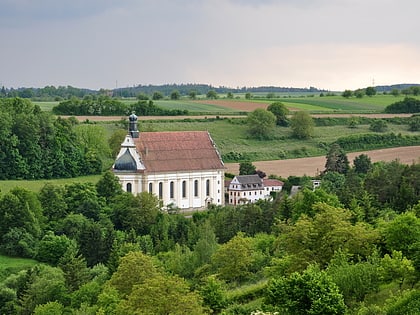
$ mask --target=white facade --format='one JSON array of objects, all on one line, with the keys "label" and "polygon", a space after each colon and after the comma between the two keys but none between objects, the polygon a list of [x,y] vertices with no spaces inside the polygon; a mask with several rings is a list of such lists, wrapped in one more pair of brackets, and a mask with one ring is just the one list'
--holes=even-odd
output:
[{"label": "white facade", "polygon": [[143,192],[153,193],[160,199],[166,208],[177,208],[181,210],[199,210],[207,208],[211,204],[220,205],[224,204],[224,172],[225,168],[213,141],[208,133],[203,131],[177,132],[152,132],[138,133],[137,128],[137,117],[133,113],[130,117],[130,126],[129,133],[121,145],[120,151],[113,166],[114,173],[119,179],[124,191],[136,194]]},{"label": "white facade", "polygon": [[123,190],[136,194],[145,191],[155,194],[158,198],[162,200],[164,207],[175,207],[184,210],[198,210],[206,208],[208,205],[213,204],[219,205],[223,204],[223,187],[224,172],[220,171],[208,170],[209,171],[191,172],[157,173],[147,174],[115,174],[119,177]]},{"label": "white facade", "polygon": [[272,198],[271,192],[278,192],[282,190],[283,182],[276,180],[264,180],[260,179],[258,175],[240,175],[234,177],[230,183],[227,190],[228,198],[228,203],[232,205],[238,205],[248,203],[254,203],[261,199],[267,199]]}]

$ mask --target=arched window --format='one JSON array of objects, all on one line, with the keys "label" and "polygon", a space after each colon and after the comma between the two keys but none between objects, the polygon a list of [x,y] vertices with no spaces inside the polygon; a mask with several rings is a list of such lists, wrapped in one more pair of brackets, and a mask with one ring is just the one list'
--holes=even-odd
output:
[{"label": "arched window", "polygon": [[126,186],[126,191],[131,193],[132,191],[132,184],[131,183],[127,183]]},{"label": "arched window", "polygon": [[182,198],[186,198],[187,196],[187,188],[186,181],[182,181]]},{"label": "arched window", "polygon": [[210,181],[208,178],[206,181],[206,196],[210,196]]},{"label": "arched window", "polygon": [[149,193],[153,193],[153,184],[151,183],[149,183]]},{"label": "arched window", "polygon": [[163,183],[161,182],[159,182],[159,198],[162,199],[163,197]]},{"label": "arched window", "polygon": [[174,197],[174,183],[172,180],[170,183],[170,198],[173,199]]},{"label": "arched window", "polygon": [[194,183],[194,197],[198,197],[198,180],[195,180]]}]

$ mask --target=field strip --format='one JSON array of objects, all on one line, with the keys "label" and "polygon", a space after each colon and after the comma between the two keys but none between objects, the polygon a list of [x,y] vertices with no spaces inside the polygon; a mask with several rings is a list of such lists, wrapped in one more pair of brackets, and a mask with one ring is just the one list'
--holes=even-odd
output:
[{"label": "field strip", "polygon": [[[182,116],[138,116],[138,119],[146,121],[149,120],[173,120],[196,119],[204,119],[227,118],[242,118],[247,117],[242,115],[199,115],[198,116],[192,115],[184,115]],[[381,114],[375,113],[377,114],[314,114],[310,116],[317,118],[341,118],[356,117],[379,118],[408,117],[412,117],[412,114]],[[78,121],[82,122],[87,120],[92,121],[119,121],[123,119],[127,119],[127,117],[117,116],[77,116],[61,115],[60,117],[64,118],[75,117]]]},{"label": "field strip", "polygon": [[[268,175],[276,175],[285,178],[292,175],[297,176],[301,176],[305,175],[312,176],[316,176],[325,169],[326,156],[322,156],[320,157],[314,157],[283,160],[265,161],[261,161],[253,162],[257,169],[263,171]],[[396,159],[405,164],[420,163],[420,146],[410,146],[408,147],[402,147],[383,149],[368,151],[353,152],[347,154],[349,160],[351,164],[355,157],[361,154],[366,154],[371,158],[372,162],[382,161],[386,161],[388,162]],[[225,163],[226,168],[227,166],[226,172],[231,173],[236,175],[239,174],[239,163]]]}]

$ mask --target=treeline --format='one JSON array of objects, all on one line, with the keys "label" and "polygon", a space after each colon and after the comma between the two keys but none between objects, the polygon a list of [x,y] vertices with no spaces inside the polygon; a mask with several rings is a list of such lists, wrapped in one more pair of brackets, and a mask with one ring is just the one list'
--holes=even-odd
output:
[{"label": "treeline", "polygon": [[404,165],[397,162],[372,164],[367,156],[358,156],[351,168],[341,149],[335,146],[327,156],[326,170],[321,179],[321,187],[314,190],[309,177],[283,179],[287,187],[298,185],[302,188],[292,197],[287,189],[271,201],[266,200],[236,207],[226,206],[211,207],[206,211],[195,213],[189,220],[172,209],[170,214],[163,210],[159,199],[154,195],[144,192],[136,196],[122,192],[117,178],[110,172],[105,173],[97,184],[46,185],[37,194],[18,188],[0,196],[0,252],[7,255],[34,258],[43,263],[27,270],[0,275],[0,314],[132,314],[141,311],[146,314],[250,314],[259,310],[269,314],[274,311],[286,314],[403,314],[419,312],[420,248],[420,164]]},{"label": "treeline", "polygon": [[106,96],[93,96],[89,95],[81,99],[73,97],[73,98],[61,102],[52,109],[53,113],[60,115],[92,115],[127,116],[134,111],[137,115],[144,116],[165,116],[188,115],[188,110],[165,109],[158,107],[151,101],[142,100],[135,102],[137,103],[129,104],[125,103],[117,99]]},{"label": "treeline", "polygon": [[7,99],[0,99],[0,179],[30,179],[53,178],[72,177],[90,174],[97,174],[101,172],[103,159],[109,156],[109,148],[102,138],[105,134],[101,127],[95,126],[88,131],[82,126],[78,126],[78,122],[74,119],[63,119],[54,117],[51,113],[41,111],[39,107],[26,100],[19,98],[11,98]]},{"label": "treeline", "polygon": [[29,88],[25,87],[17,88],[6,88],[3,86],[0,90],[0,97],[17,97],[48,101],[54,100],[59,101],[73,97],[82,98],[88,95],[94,96],[95,95],[112,96],[118,98],[131,98],[136,97],[140,94],[152,96],[156,92],[160,93],[164,96],[170,96],[173,91],[178,91],[181,95],[186,96],[193,92],[197,95],[206,95],[209,91],[213,91],[224,94],[229,93],[245,93],[250,92],[254,93],[259,92],[265,93],[296,92],[326,92],[325,90],[321,90],[314,87],[306,88],[280,87],[271,86],[253,87],[239,87],[233,88],[222,86],[217,87],[206,84],[174,84],[152,85],[141,85],[123,88],[94,90],[69,86],[46,86],[42,88]]},{"label": "treeline", "polygon": [[103,94],[108,92],[103,90],[96,91],[88,89],[78,88],[70,86],[46,86],[42,88],[24,88],[24,87],[15,89],[13,88],[8,89],[3,86],[0,90],[0,97],[7,98],[13,98],[15,97],[26,98],[50,101],[54,100],[57,101],[74,97],[82,98],[87,95]]}]

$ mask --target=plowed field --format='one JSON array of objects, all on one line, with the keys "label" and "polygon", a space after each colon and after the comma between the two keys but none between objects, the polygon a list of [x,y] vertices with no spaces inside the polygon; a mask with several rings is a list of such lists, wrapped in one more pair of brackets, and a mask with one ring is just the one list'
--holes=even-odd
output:
[{"label": "plowed field", "polygon": [[[316,157],[283,160],[253,162],[257,169],[263,171],[268,175],[272,174],[286,178],[291,175],[300,176],[306,175],[311,176],[316,176],[325,169],[326,158],[324,156],[320,157]],[[409,164],[415,162],[420,163],[420,146],[413,146],[411,147],[402,147],[352,153],[347,154],[349,161],[353,161],[355,157],[363,153],[368,155],[371,158],[372,162],[383,161],[391,161],[397,159],[402,163]],[[226,163],[227,172],[237,175],[239,172],[239,163]]]}]

